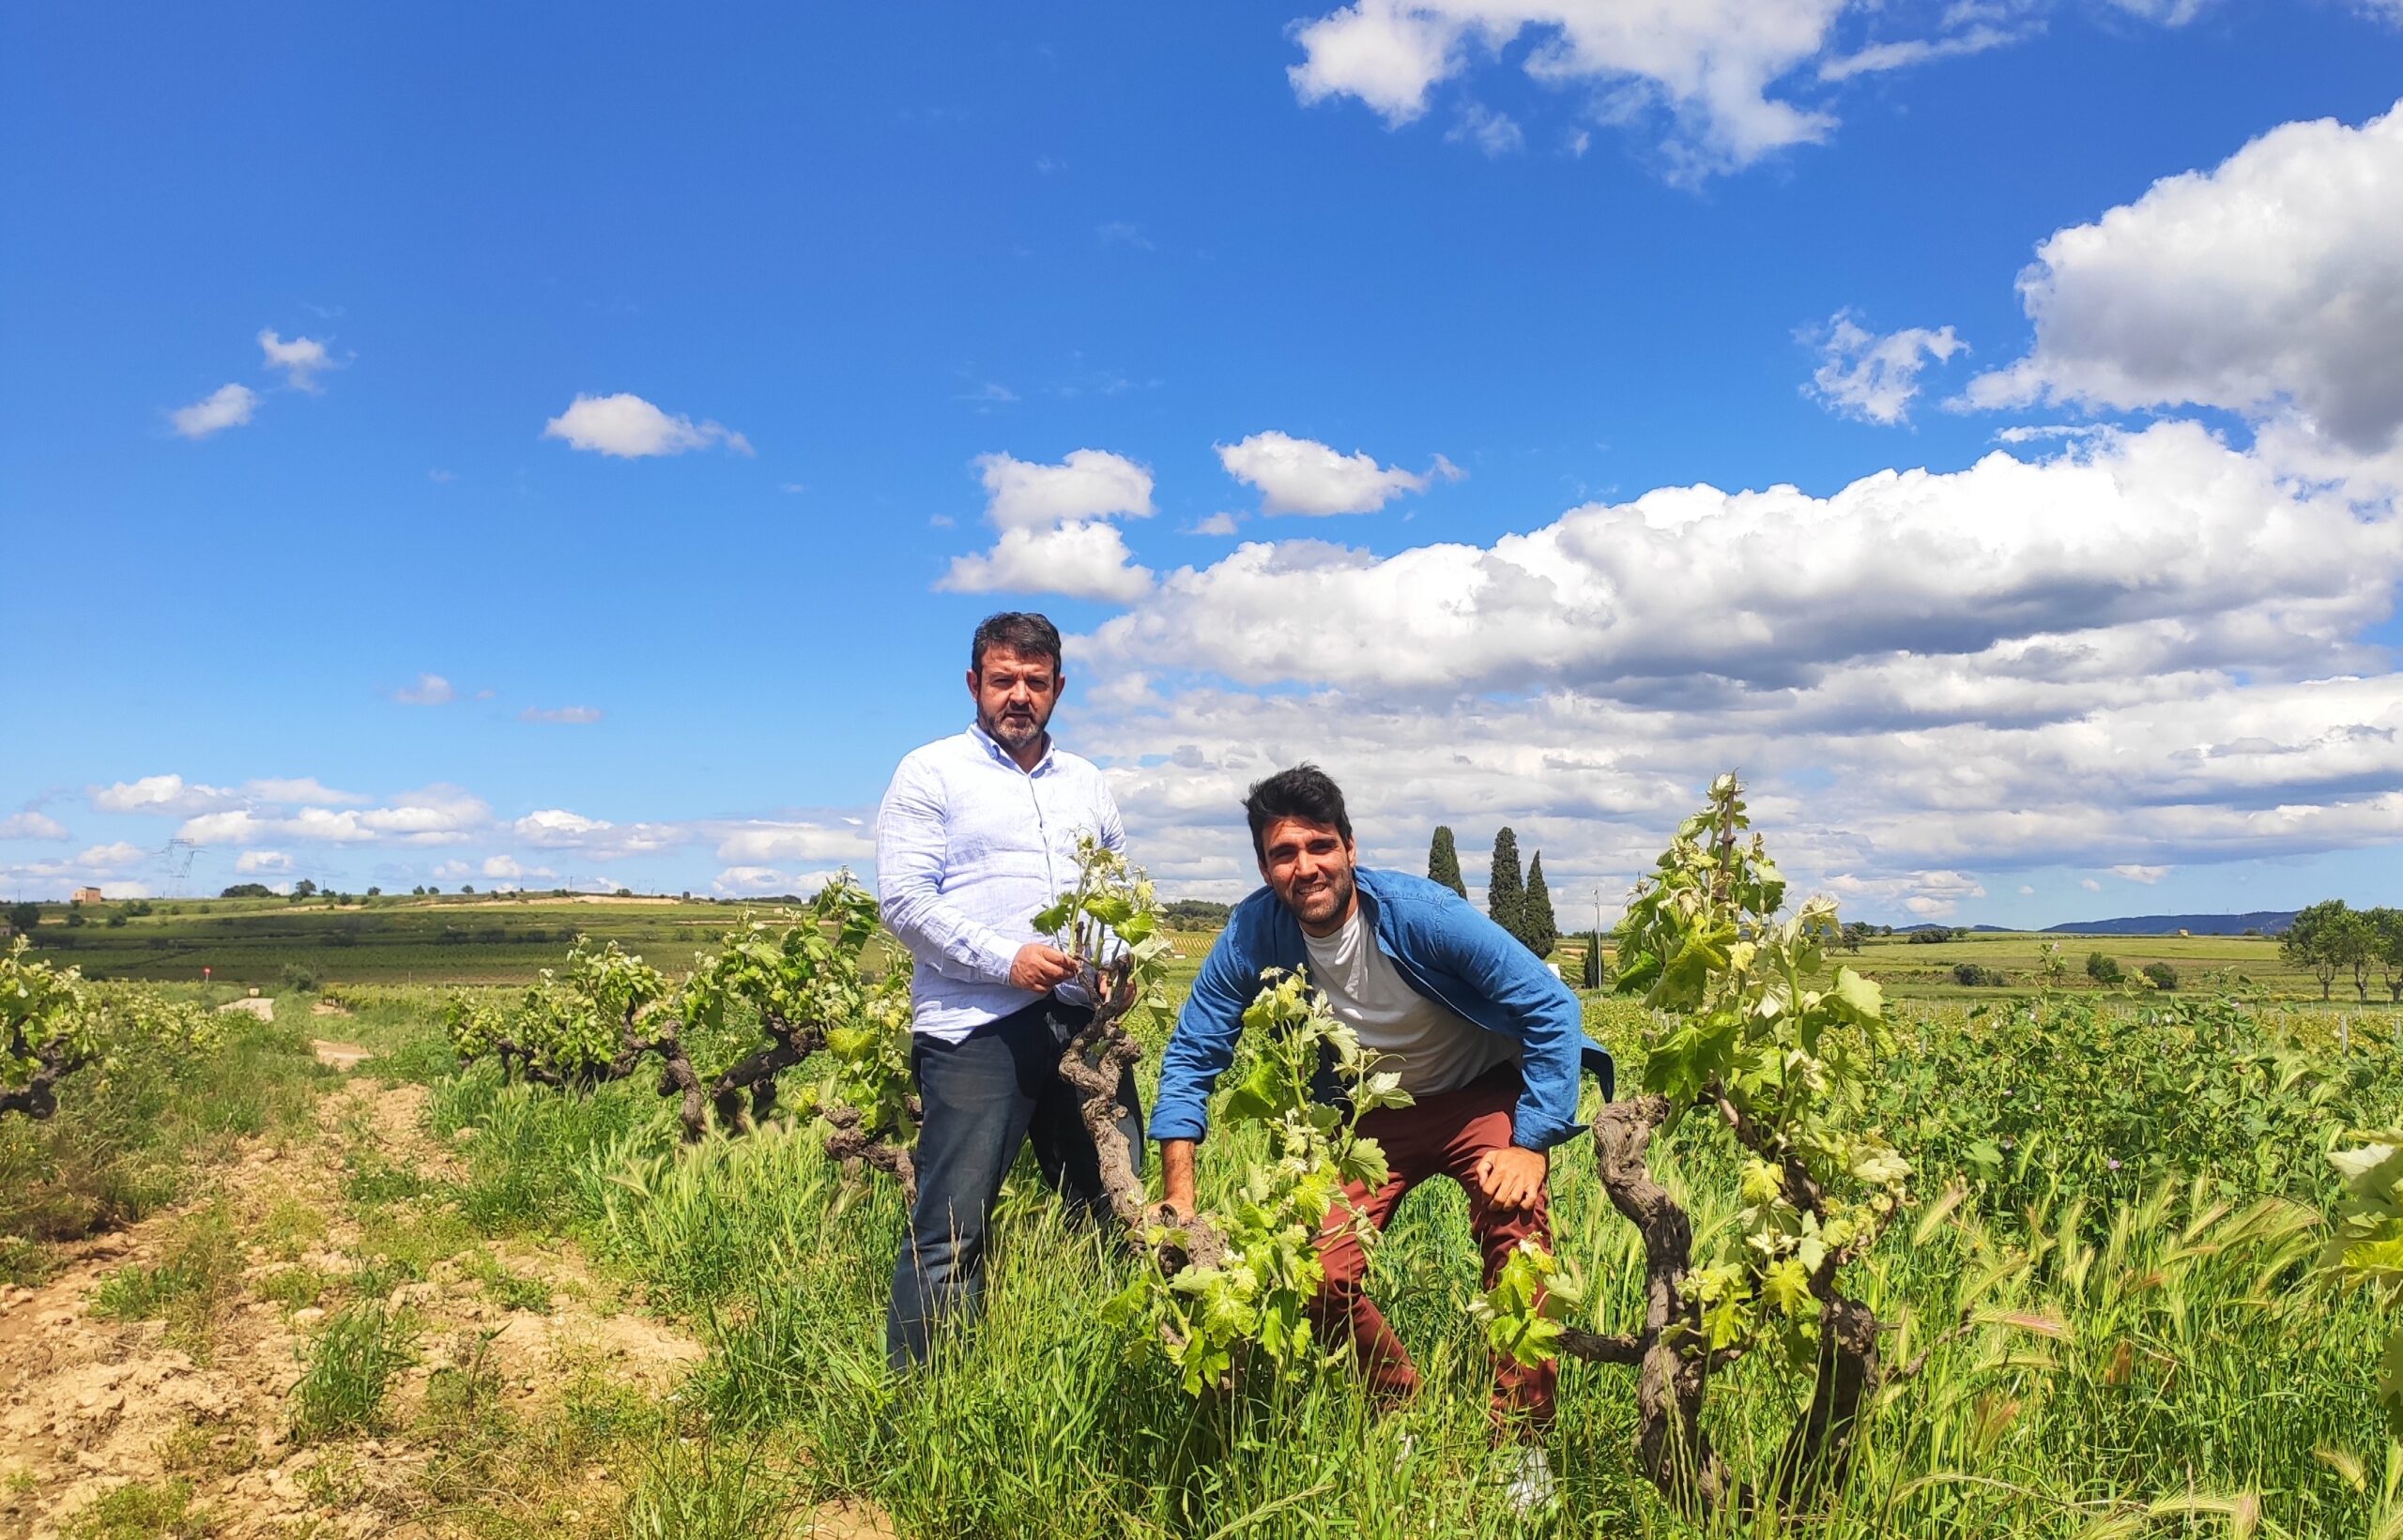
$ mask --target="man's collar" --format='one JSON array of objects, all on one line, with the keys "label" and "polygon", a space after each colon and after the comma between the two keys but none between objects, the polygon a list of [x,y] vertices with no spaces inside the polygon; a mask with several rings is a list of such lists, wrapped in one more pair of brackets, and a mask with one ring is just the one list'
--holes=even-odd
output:
[{"label": "man's collar", "polygon": [[[990,755],[1013,770],[1021,769],[1013,755],[977,722],[972,719],[969,733]],[[1033,769],[1021,771],[1030,775],[1042,773],[1051,764],[1056,745],[1046,731],[1044,741],[1044,753]]]}]

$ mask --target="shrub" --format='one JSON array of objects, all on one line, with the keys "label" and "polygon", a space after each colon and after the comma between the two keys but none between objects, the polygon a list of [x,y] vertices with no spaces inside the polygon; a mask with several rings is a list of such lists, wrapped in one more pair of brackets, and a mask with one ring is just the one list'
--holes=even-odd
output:
[{"label": "shrub", "polygon": [[2144,966],[2140,972],[2157,990],[2171,991],[2178,987],[2179,980],[2175,968],[2166,961],[2154,961]]},{"label": "shrub", "polygon": [[316,970],[300,962],[285,962],[280,972],[280,981],[283,988],[294,993],[315,994],[322,986],[322,977]]},{"label": "shrub", "polygon": [[1973,987],[2002,986],[2008,983],[2008,976],[2000,970],[1974,963],[1963,963],[1953,967],[1952,975],[1956,984]]},{"label": "shrub", "polygon": [[2124,974],[2122,968],[2117,960],[2099,951],[2090,952],[2085,965],[2086,973],[2090,980],[2105,985],[2116,985],[2123,982]]}]

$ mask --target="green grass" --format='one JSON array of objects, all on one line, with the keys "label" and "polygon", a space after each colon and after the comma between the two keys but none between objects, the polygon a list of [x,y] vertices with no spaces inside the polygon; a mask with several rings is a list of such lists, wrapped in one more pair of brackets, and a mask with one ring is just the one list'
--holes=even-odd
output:
[{"label": "green grass", "polygon": [[158,1484],[131,1483],[106,1493],[80,1514],[68,1531],[71,1540],[200,1540],[212,1532],[213,1524],[207,1511],[193,1507],[191,1483],[176,1477]]},{"label": "green grass", "polygon": [[45,921],[31,933],[37,950],[56,965],[80,965],[88,977],[198,983],[206,966],[217,984],[280,988],[290,966],[337,987],[345,983],[524,983],[537,968],[554,964],[578,933],[614,941],[667,964],[681,963],[739,921],[743,907],[711,902],[578,900],[528,894],[381,898],[338,907],[327,901],[191,900],[155,902],[153,912],[115,927],[97,921],[71,927],[62,922],[63,907],[46,907]]},{"label": "green grass", "polygon": [[95,1315],[121,1320],[162,1319],[170,1327],[170,1338],[193,1349],[196,1357],[205,1356],[209,1323],[237,1291],[245,1259],[244,1243],[222,1205],[211,1204],[178,1219],[157,1263],[124,1266],[103,1276],[92,1297]]},{"label": "green grass", "polygon": [[412,1347],[417,1328],[405,1312],[389,1311],[381,1302],[361,1300],[332,1315],[307,1349],[306,1366],[292,1394],[292,1428],[296,1441],[309,1442],[344,1434],[376,1431],[384,1425],[386,1396],[393,1377],[417,1360]]},{"label": "green grass", "polygon": [[317,1094],[337,1076],[315,1061],[305,1034],[291,1027],[237,1017],[220,1050],[186,1058],[162,1052],[142,1055],[109,1070],[85,1070],[62,1081],[59,1109],[52,1119],[0,1118],[0,1268],[6,1276],[31,1279],[48,1264],[43,1243],[72,1240],[128,1224],[189,1195],[194,1172],[227,1156],[244,1136],[287,1137],[308,1128]]},{"label": "green grass", "polygon": [[[652,1302],[699,1325],[711,1349],[689,1392],[706,1431],[637,1485],[628,1521],[768,1535],[793,1503],[851,1497],[875,1502],[909,1535],[1664,1534],[1691,1532],[1654,1498],[1633,1460],[1633,1380],[1624,1368],[1568,1365],[1551,1456],[1568,1495],[1559,1515],[1525,1522],[1498,1502],[1483,1412],[1488,1365],[1462,1310],[1477,1287],[1462,1196],[1440,1182],[1412,1197],[1376,1256],[1373,1289],[1419,1361],[1430,1390],[1412,1409],[1380,1421],[1340,1366],[1198,1406],[1099,1318],[1131,1265],[1110,1247],[1066,1231],[1028,1169],[1005,1192],[985,1319],[926,1376],[895,1382],[882,1367],[881,1314],[903,1214],[889,1183],[847,1181],[805,1127],[681,1149],[662,1103],[638,1080],[578,1099],[499,1084],[485,1067],[434,1088],[436,1132],[472,1126],[463,1207],[495,1233],[559,1229],[643,1282]],[[2007,1041],[1957,1003],[1902,1007],[1905,1037],[1944,1047],[1924,1084],[1897,1075],[1888,1088],[1923,1195],[1965,1179],[1972,1197],[1921,1244],[1898,1231],[1860,1267],[1860,1289],[1885,1318],[1907,1323],[1890,1357],[1906,1360],[1971,1305],[2061,1325],[2062,1335],[1997,1324],[1941,1349],[1874,1424],[1845,1498],[1814,1535],[2079,1535],[2161,1505],[2258,1496],[2272,1534],[2366,1533],[2381,1511],[2321,1450],[2378,1460],[2385,1440],[2372,1382],[2385,1326],[2373,1303],[2303,1288],[2297,1258],[2317,1245],[2309,1210],[2246,1211],[2256,1192],[2334,1192],[2317,1172],[2324,1126],[2403,1104],[2394,1014],[2370,1022],[2344,1055],[2283,1035],[2287,1016],[2188,1018],[2109,997],[2080,997]],[[1641,1258],[1631,1231],[1607,1208],[1584,1142],[1559,1152],[1553,1187],[1563,1249],[1592,1281],[1602,1322],[1623,1327],[1640,1313]],[[1796,1384],[1757,1355],[1720,1378],[1711,1414],[1714,1436],[1757,1470],[1789,1424]],[[1690,1200],[1704,1249],[1736,1225],[1729,1157],[1689,1133],[1671,1141],[1656,1165]],[[1997,1174],[1973,1165],[1980,1138],[2011,1136],[2024,1116],[2061,1136]],[[2150,1164],[2044,1166],[2150,1130],[2175,1145]],[[1595,1029],[1630,1050],[1645,1016],[1630,1000],[1591,999]],[[2207,1102],[2181,1124],[2144,1099],[2222,1094],[2237,1125],[2224,1142]],[[2302,1054],[2318,1067],[2273,1094],[2243,1055]],[[1220,1136],[1204,1155],[1205,1202],[1240,1168],[1245,1142]],[[2092,1092],[2108,1065],[2139,1058],[2159,1067],[2117,1101]],[[2147,1532],[2226,1533],[2225,1517],[2165,1517]],[[2227,1151],[2275,1148],[2275,1160],[2230,1161]],[[791,1470],[754,1447],[805,1451]],[[1724,1517],[1712,1532],[1771,1533]],[[2095,1039],[2091,1053],[2061,1051],[2076,1033]]]}]

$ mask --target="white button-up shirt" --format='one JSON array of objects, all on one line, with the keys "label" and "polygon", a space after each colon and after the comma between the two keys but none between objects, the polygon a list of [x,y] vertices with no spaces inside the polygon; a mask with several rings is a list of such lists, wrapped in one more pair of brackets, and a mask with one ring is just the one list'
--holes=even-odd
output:
[{"label": "white button-up shirt", "polygon": [[879,811],[877,864],[882,920],[913,955],[914,1029],[950,1043],[1041,998],[1006,982],[1017,952],[1028,942],[1044,940],[1031,922],[1075,883],[1077,836],[1094,832],[1113,850],[1125,846],[1121,816],[1097,766],[1052,746],[1031,771],[1025,770],[978,725],[912,751],[898,766]]}]

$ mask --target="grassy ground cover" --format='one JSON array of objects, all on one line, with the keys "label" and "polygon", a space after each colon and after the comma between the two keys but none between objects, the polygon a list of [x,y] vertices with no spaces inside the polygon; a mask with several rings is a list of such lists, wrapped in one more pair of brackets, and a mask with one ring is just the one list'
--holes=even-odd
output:
[{"label": "grassy ground cover", "polygon": [[[694,1386],[718,1453],[679,1478],[716,1487],[715,1511],[776,1514],[783,1504],[848,1495],[874,1502],[906,1532],[932,1535],[1681,1533],[1632,1464],[1628,1371],[1571,1365],[1551,1452],[1567,1487],[1560,1510],[1525,1520],[1496,1501],[1483,1419],[1485,1360],[1462,1313],[1476,1286],[1463,1203],[1445,1187],[1414,1196],[1376,1260],[1376,1289],[1429,1375],[1421,1403],[1379,1421],[1340,1368],[1252,1397],[1197,1405],[1100,1319],[1130,1263],[1097,1238],[1064,1232],[1027,1171],[1013,1181],[985,1327],[927,1379],[894,1384],[881,1369],[882,1297],[902,1215],[890,1186],[846,1178],[800,1130],[680,1153],[655,1097],[631,1084],[584,1101],[504,1087],[482,1071],[436,1086],[436,1130],[473,1129],[462,1212],[497,1234],[565,1227],[699,1325],[712,1350]],[[1909,1324],[1891,1357],[1904,1362],[1971,1311],[1989,1322],[1941,1347],[1880,1415],[1847,1498],[1814,1533],[1922,1535],[2369,1532],[2380,1505],[2346,1473],[2383,1446],[2371,1381],[2381,1327],[2372,1307],[2300,1287],[2318,1225],[2326,1137],[2396,1105],[2392,1019],[2343,1050],[2301,1044],[2234,1007],[2187,1014],[2077,1000],[2003,1022],[1940,1006],[1912,1016],[1916,1066],[1890,1078],[1886,1106],[1933,1197],[1958,1183],[1957,1207],[1880,1246],[1871,1304]],[[1564,1248],[1592,1278],[1607,1322],[1631,1319],[1642,1266],[1630,1233],[1601,1202],[1586,1149],[1570,1146],[1554,1173]],[[1798,1388],[1770,1365],[1746,1362],[1722,1403],[1717,1436],[1760,1458],[1783,1432]],[[1681,1141],[1664,1174],[1680,1192],[1725,1191],[1727,1176]],[[1623,1001],[1594,1000],[1596,1026],[1625,1043],[1639,1018]],[[758,1440],[809,1452],[794,1470],[744,1456]],[[2104,1095],[2097,1070],[2137,1061],[2158,1069]],[[1209,1179],[1227,1182],[1248,1151],[1211,1150]],[[1705,1242],[1735,1219],[1704,1200],[1696,1215]]]},{"label": "grassy ground cover", "polygon": [[[909,1535],[1683,1534],[1634,1466],[1630,1371],[1571,1364],[1550,1448],[1565,1501],[1530,1518],[1498,1502],[1483,1416],[1485,1356],[1463,1310],[1477,1287],[1462,1198],[1446,1185],[1414,1195],[1377,1258],[1374,1287],[1429,1379],[1420,1403],[1379,1420],[1340,1367],[1250,1396],[1196,1404],[1102,1317],[1133,1263],[1098,1237],[1066,1232],[1028,1169],[1012,1180],[984,1327],[927,1377],[895,1383],[882,1370],[881,1310],[902,1214],[891,1184],[839,1170],[804,1126],[682,1150],[666,1106],[641,1079],[581,1098],[501,1086],[489,1066],[456,1073],[436,1025],[444,989],[370,983],[337,986],[342,1017],[309,1016],[311,996],[286,997],[278,1026],[243,1024],[219,1059],[87,1080],[52,1125],[0,1124],[0,1228],[35,1268],[41,1214],[75,1213],[57,1232],[134,1217],[189,1191],[210,1156],[246,1131],[303,1137],[330,1076],[307,1052],[312,1032],[372,1047],[380,1074],[426,1083],[435,1163],[392,1151],[390,1130],[344,1133],[340,1201],[313,1223],[338,1230],[349,1271],[256,1263],[300,1218],[202,1205],[96,1295],[96,1309],[201,1339],[243,1297],[316,1312],[292,1395],[291,1426],[330,1450],[414,1428],[452,1452],[397,1489],[328,1474],[321,1506],[371,1502],[459,1533],[784,1535],[832,1502],[871,1504]],[[1877,1074],[1878,1115],[1913,1162],[1921,1209],[1870,1258],[1869,1304],[1906,1325],[1889,1362],[1932,1353],[1880,1410],[1839,1509],[1801,1528],[1829,1535],[2372,1534],[2391,1518],[2377,1476],[2386,1444],[2372,1389],[2382,1324],[2371,1304],[2309,1288],[2304,1267],[2335,1189],[2322,1157],[2343,1128],[2390,1125],[2403,1103],[2402,1014],[2247,1007],[2206,993],[2052,998],[1990,992],[1900,1008],[1903,1050]],[[549,1291],[502,1258],[570,1240],[595,1260],[595,1288],[648,1300],[707,1347],[689,1383],[666,1400],[595,1376],[539,1409],[502,1398],[469,1334],[425,1365],[443,1339],[398,1289],[470,1288],[502,1310],[540,1309]],[[1554,1178],[1562,1249],[1590,1278],[1601,1326],[1631,1319],[1642,1264],[1631,1234],[1602,1199],[1583,1143],[1563,1150]],[[1714,1435],[1754,1461],[1783,1434],[1798,1385],[1756,1357],[1714,1395]],[[1736,1224],[1719,1155],[1675,1139],[1662,1175],[1692,1202],[1704,1247]],[[209,1532],[175,1478],[109,1508],[129,1533]],[[1625,999],[1589,997],[1594,1030],[1632,1053],[1645,1014]],[[1205,1151],[1204,1185],[1222,1191],[1252,1151],[1221,1138]],[[1181,988],[1208,938],[1182,938]]]}]

